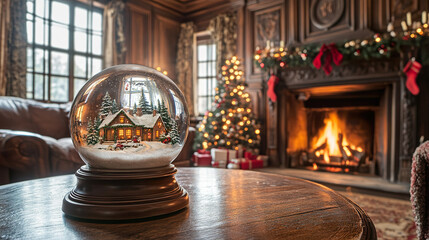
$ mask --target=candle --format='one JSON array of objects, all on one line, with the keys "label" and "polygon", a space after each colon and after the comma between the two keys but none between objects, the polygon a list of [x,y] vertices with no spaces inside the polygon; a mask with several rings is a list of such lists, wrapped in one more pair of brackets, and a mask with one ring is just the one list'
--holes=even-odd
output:
[{"label": "candle", "polygon": [[406,17],[407,25],[410,26],[411,26],[412,22],[411,16],[411,12],[407,12]]},{"label": "candle", "polygon": [[421,19],[422,24],[425,24],[427,21],[427,13],[428,12],[424,11],[422,13],[422,21]]},{"label": "candle", "polygon": [[280,48],[284,48],[284,41],[282,39],[280,42]]},{"label": "candle", "polygon": [[402,20],[401,25],[403,31],[407,31],[407,25],[404,20],[403,22]]},{"label": "candle", "polygon": [[387,32],[392,32],[394,29],[393,24],[394,23],[390,22],[387,27]]},{"label": "candle", "polygon": [[267,40],[266,45],[266,49],[269,49],[270,47],[270,42],[271,41]]}]

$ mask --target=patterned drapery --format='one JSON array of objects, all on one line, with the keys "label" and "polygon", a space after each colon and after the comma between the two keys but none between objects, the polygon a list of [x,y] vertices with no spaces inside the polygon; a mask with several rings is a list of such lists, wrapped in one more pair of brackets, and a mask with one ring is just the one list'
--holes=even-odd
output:
[{"label": "patterned drapery", "polygon": [[15,96],[25,98],[26,96],[26,79],[27,43],[26,20],[26,0],[10,0],[10,20],[8,28],[7,26],[8,38],[8,43],[7,52],[8,60],[6,70],[6,95]]},{"label": "patterned drapery", "polygon": [[125,54],[127,50],[124,31],[124,18],[125,4],[123,0],[111,0],[106,6],[104,10],[103,23],[104,34],[103,38],[104,54],[104,68],[119,64],[125,63]]},{"label": "patterned drapery", "polygon": [[194,105],[193,70],[193,36],[195,28],[194,24],[191,22],[181,24],[181,29],[177,48],[178,48],[177,52],[176,67],[177,80],[178,86],[183,93],[186,99],[188,107],[189,112],[192,116],[196,116]]},{"label": "patterned drapery", "polygon": [[211,36],[216,44],[216,67],[218,76],[221,76],[221,68],[225,61],[227,59],[235,55],[237,47],[237,17],[236,13],[227,13],[219,15],[210,21],[208,29],[211,33]]}]

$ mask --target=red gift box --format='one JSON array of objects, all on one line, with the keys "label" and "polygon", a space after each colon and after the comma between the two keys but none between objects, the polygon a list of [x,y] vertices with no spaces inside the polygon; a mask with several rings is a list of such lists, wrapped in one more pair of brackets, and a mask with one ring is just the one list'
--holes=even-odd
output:
[{"label": "red gift box", "polygon": [[247,170],[257,168],[262,168],[263,166],[263,161],[261,160],[250,160],[246,159],[246,160],[241,161],[241,169]]},{"label": "red gift box", "polygon": [[244,152],[244,158],[247,160],[255,160],[257,159],[257,155],[254,155],[250,152]]},{"label": "red gift box", "polygon": [[212,158],[210,154],[201,154],[197,152],[196,151],[192,157],[192,160],[194,164],[194,166],[201,166],[199,167],[211,166]]}]

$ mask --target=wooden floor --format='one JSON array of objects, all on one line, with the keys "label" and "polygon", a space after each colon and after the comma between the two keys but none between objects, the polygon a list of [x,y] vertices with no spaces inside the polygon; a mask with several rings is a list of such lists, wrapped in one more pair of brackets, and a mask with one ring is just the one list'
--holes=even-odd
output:
[{"label": "wooden floor", "polygon": [[328,185],[332,188],[332,186],[347,187],[351,187],[358,188],[363,190],[380,192],[386,194],[396,195],[401,198],[405,198],[409,197],[409,184],[405,183],[392,183],[379,177],[363,176],[339,173],[322,172],[318,171],[312,171],[300,169],[276,168],[263,168],[261,169],[255,169],[255,171],[259,171],[264,172],[271,173],[300,178]]}]

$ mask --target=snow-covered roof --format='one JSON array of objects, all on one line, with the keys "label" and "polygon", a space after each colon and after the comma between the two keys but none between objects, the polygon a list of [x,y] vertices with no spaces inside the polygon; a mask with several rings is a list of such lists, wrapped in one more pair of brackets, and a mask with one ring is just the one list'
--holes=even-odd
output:
[{"label": "snow-covered roof", "polygon": [[148,128],[153,128],[155,124],[160,116],[161,115],[157,113],[155,116],[152,114],[144,114],[141,116],[130,116],[130,119],[137,125],[144,126]]},{"label": "snow-covered roof", "polygon": [[[112,121],[122,112],[123,113],[136,125],[143,126],[147,128],[153,128],[158,119],[159,117],[160,119],[160,114],[155,114],[155,116],[152,114],[144,114],[141,116],[133,116],[129,114],[122,109],[115,114],[111,114],[107,115],[100,125],[100,128],[104,127],[109,126]],[[126,124],[115,124],[111,126],[119,125],[123,126]],[[126,125],[128,125],[132,125],[128,124]]]}]

